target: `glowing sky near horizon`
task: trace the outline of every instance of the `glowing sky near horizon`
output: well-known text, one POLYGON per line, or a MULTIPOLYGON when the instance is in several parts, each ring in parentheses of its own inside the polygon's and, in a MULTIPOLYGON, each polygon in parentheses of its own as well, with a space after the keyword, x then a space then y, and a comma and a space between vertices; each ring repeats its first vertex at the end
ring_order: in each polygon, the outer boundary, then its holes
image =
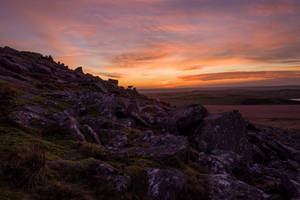
POLYGON ((2 0, 0 8, 0 46, 8 46, 21 50, 34 51, 52 55, 57 61, 61 61, 72 67, 83 66, 85 71, 106 79, 112 77, 120 80, 121 85, 133 85, 139 88, 146 87, 169 87, 243 85, 300 85, 300 0, 167 0, 70 0, 66 1, 56 0, 2 0))

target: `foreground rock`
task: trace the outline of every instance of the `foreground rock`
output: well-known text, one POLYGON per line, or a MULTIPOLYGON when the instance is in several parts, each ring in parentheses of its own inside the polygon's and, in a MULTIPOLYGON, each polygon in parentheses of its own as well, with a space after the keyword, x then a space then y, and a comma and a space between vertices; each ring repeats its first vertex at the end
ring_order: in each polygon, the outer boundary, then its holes
POLYGON ((70 113, 64 112, 60 112, 62 113, 57 113, 53 115, 53 117, 58 123, 57 125, 62 129, 69 133, 73 138, 82 141, 86 141, 86 139, 83 133, 81 132, 79 127, 80 125, 76 119, 76 118, 73 117, 68 114, 70 113))
POLYGON ((147 169, 147 173, 149 178, 149 184, 148 193, 152 198, 154 200, 177 200, 180 193, 183 188, 184 182, 184 176, 182 173, 174 171, 169 170, 153 169, 147 169))
POLYGON ((209 198, 212 200, 261 200, 268 199, 269 195, 265 194, 263 191, 259 190, 252 186, 248 185, 243 182, 236 180, 228 175, 226 174, 216 174, 218 175, 213 175, 208 178, 209 182, 209 198))
POLYGON ((113 182, 117 191, 122 192, 126 191, 129 187, 131 183, 131 180, 129 176, 120 172, 120 171, 116 169, 109 165, 105 164, 100 164, 96 167, 95 172, 94 178, 98 179, 98 178, 107 180, 113 182))
POLYGON ((200 152, 202 153, 199 153, 199 162, 205 166, 206 166, 213 172, 217 174, 224 174, 228 173, 229 174, 233 173, 233 169, 235 169, 241 167, 245 167, 245 166, 240 164, 244 161, 242 161, 242 156, 233 152, 216 152, 216 154, 205 154, 204 152, 200 152))

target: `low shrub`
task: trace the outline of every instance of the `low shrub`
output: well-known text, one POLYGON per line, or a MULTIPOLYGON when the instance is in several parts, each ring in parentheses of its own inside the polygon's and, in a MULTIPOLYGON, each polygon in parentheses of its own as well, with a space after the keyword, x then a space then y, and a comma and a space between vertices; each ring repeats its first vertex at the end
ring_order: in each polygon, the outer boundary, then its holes
POLYGON ((91 200, 94 199, 90 196, 89 196, 88 192, 76 185, 67 185, 59 183, 58 183, 42 188, 39 188, 37 191, 36 199, 41 200, 91 200))
POLYGON ((181 200, 187 199, 194 200, 208 199, 208 195, 207 191, 208 191, 206 178, 205 178, 195 170, 189 167, 187 167, 183 170, 185 177, 185 181, 183 191, 180 193, 179 198, 181 200))
POLYGON ((65 129, 61 127, 57 124, 52 124, 43 128, 41 134, 42 132, 42 136, 46 137, 51 140, 64 139, 71 139, 71 137, 68 131, 68 130, 65 129))
POLYGON ((132 182, 130 189, 132 192, 132 194, 136 195, 136 198, 139 199, 147 199, 148 181, 146 169, 136 166, 133 165, 126 168, 126 171, 131 178, 131 184, 132 182))
POLYGON ((78 151, 86 157, 92 157, 98 159, 105 160, 107 158, 108 154, 105 149, 102 145, 92 143, 84 142, 79 142, 77 143, 78 147, 78 151))
POLYGON ((5 86, 1 83, 0 86, 0 118, 6 118, 8 116, 12 109, 15 104, 14 100, 15 96, 16 95, 14 91, 9 88, 5 86))

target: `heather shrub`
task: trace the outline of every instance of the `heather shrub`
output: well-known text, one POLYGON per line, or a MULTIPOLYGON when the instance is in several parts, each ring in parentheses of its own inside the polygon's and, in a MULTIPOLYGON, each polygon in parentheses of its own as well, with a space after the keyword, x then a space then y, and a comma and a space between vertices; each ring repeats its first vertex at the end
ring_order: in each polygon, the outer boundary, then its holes
POLYGON ((76 185, 67 185, 59 183, 57 183, 52 185, 51 185, 37 190, 37 198, 35 199, 44 200, 92 200, 92 198, 87 194, 88 193, 76 185))

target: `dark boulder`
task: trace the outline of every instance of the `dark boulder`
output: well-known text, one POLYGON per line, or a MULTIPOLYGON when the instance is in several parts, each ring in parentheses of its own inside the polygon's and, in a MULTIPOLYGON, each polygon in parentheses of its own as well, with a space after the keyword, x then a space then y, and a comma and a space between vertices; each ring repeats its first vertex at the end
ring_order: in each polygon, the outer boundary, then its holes
POLYGON ((198 151, 211 152, 216 149, 227 151, 231 151, 239 154, 246 157, 252 156, 250 154, 251 146, 249 142, 248 143, 246 124, 240 113, 236 112, 230 112, 228 113, 224 113, 220 114, 210 115, 204 119, 203 125, 198 127, 195 132, 196 135, 194 139, 197 145, 198 151))
POLYGON ((175 122, 178 132, 182 134, 185 134, 200 123, 207 115, 208 112, 207 111, 202 105, 198 104, 194 104, 190 105, 178 108, 175 109, 170 112, 171 120, 175 122))
POLYGON ((196 127, 206 116, 207 115, 207 111, 202 105, 198 104, 193 104, 191 105, 185 106, 178 108, 173 109, 167 112, 165 110, 156 108, 154 111, 156 110, 157 115, 147 116, 149 121, 153 121, 161 127, 162 127, 163 131, 168 133, 188 135, 192 129, 196 127))

